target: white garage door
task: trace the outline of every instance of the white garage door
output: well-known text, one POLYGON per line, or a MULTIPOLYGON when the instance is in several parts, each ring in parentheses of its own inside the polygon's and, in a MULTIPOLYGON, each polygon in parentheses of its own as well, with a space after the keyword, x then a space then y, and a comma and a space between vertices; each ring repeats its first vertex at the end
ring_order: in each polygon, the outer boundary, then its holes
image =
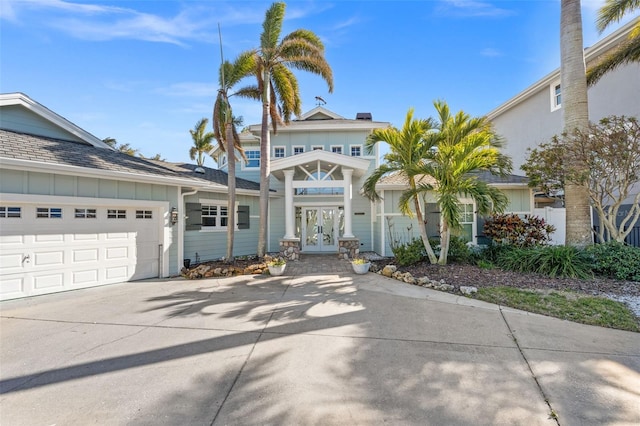
POLYGON ((159 269, 160 212, 158 208, 107 207, 95 206, 90 207, 18 204, 9 205, 4 203, 0 207, 0 300, 51 293, 144 278, 157 277, 159 269))

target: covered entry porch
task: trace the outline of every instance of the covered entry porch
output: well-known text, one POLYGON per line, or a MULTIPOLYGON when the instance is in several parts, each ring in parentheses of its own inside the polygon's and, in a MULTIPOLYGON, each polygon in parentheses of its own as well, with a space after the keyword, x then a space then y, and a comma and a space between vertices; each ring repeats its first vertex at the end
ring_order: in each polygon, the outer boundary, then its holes
POLYGON ((344 253, 351 258, 359 244, 353 243, 359 239, 353 232, 353 180, 362 176, 368 171, 370 160, 320 150, 313 151, 275 160, 271 163, 273 175, 284 183, 284 212, 285 232, 280 241, 280 252, 290 259, 296 259, 300 252, 325 252, 344 253))

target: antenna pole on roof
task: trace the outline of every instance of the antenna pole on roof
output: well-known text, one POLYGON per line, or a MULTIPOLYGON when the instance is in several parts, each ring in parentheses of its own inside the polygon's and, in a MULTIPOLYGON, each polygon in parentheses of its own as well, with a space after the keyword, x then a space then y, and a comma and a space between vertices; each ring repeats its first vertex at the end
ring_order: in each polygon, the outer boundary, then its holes
POLYGON ((224 66, 223 49, 221 32, 220 25, 218 22, 219 37, 220 45, 221 66, 222 88, 223 87, 225 87, 224 66))

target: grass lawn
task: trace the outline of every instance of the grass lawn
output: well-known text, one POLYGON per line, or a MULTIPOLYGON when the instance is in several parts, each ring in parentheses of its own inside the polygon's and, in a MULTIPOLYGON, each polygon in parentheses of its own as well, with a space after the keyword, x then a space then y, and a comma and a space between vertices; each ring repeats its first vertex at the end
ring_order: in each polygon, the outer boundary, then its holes
POLYGON ((640 332, 640 325, 638 320, 627 306, 623 303, 600 297, 588 296, 573 292, 541 290, 526 290, 507 287, 480 287, 474 297, 477 299, 505 306, 585 324, 631 331, 640 332))

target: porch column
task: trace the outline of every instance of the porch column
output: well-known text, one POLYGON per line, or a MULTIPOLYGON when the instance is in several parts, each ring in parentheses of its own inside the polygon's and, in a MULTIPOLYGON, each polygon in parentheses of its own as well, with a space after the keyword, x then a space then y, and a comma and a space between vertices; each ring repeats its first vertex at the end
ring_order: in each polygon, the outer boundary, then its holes
POLYGON ((353 169, 344 169, 343 167, 342 171, 343 175, 344 187, 344 235, 342 236, 349 238, 354 237, 352 230, 352 179, 353 169))
POLYGON ((293 196, 293 183, 294 169, 285 169, 283 171, 285 178, 285 232, 284 239, 291 239, 295 238, 294 226, 293 213, 294 215, 293 196))

